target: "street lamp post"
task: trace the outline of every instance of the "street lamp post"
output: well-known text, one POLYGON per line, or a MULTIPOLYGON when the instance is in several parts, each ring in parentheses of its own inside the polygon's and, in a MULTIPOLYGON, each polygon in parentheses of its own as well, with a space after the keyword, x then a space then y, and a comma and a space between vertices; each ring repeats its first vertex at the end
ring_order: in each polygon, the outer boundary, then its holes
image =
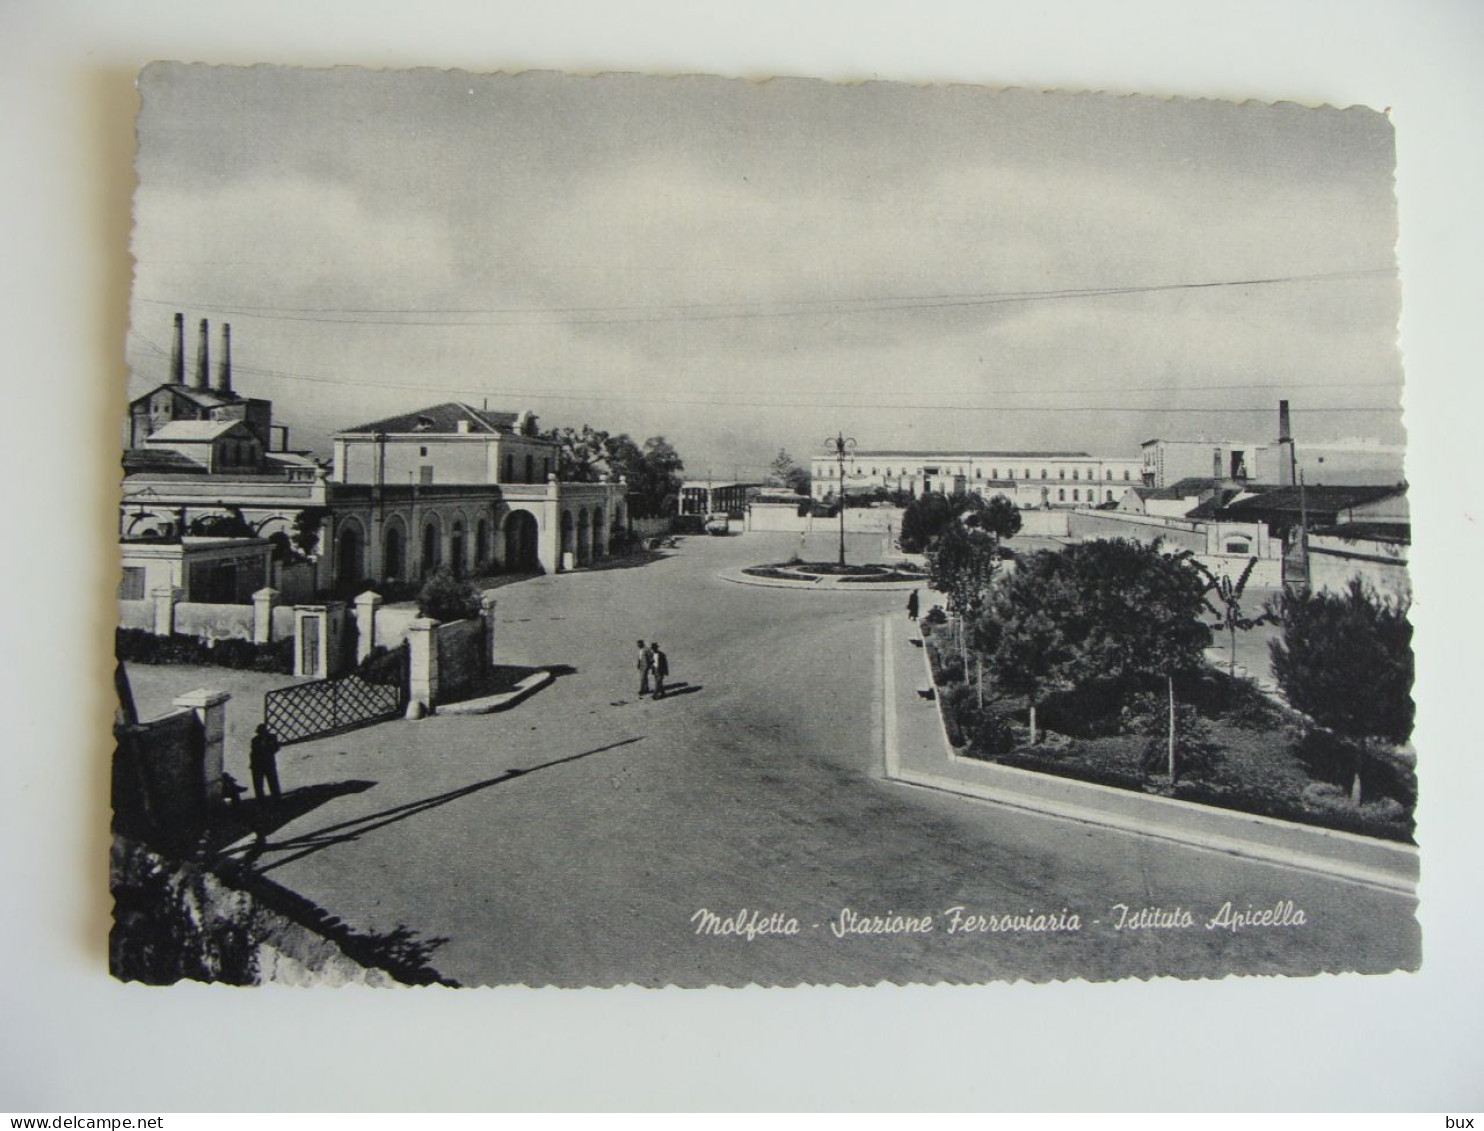
POLYGON ((844 437, 842 433, 833 438, 828 438, 825 442, 826 450, 834 453, 838 461, 839 473, 839 564, 843 567, 845 563, 845 463, 846 453, 856 447, 856 439, 844 437))

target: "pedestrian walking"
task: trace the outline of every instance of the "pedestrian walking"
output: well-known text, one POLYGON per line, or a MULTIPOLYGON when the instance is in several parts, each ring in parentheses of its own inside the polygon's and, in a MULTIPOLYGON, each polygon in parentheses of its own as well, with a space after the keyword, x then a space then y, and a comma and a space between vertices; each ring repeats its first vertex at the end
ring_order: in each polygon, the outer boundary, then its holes
POLYGON ((652 656, 651 666, 654 678, 654 688, 653 699, 658 700, 664 698, 664 683, 669 674, 668 658, 657 642, 651 644, 652 656))
POLYGON ((907 614, 910 621, 917 621, 919 613, 919 591, 915 589, 910 594, 907 604, 907 614))
POLYGON ((282 744, 265 723, 259 723, 250 744, 250 766, 255 797, 260 802, 265 800, 265 784, 275 802, 282 797, 275 758, 282 744))
POLYGON ((640 684, 638 694, 641 698, 650 691, 650 677, 653 664, 653 654, 650 646, 642 640, 636 642, 640 650, 637 662, 637 667, 640 674, 640 684))

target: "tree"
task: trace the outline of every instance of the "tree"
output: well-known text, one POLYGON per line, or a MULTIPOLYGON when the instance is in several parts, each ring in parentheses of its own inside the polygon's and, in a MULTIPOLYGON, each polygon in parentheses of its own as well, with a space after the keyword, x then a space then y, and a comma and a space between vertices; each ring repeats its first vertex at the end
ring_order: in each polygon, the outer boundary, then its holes
POLYGON ((1291 705, 1342 739, 1351 748, 1353 760, 1351 803, 1359 807, 1362 797, 1361 775, 1376 739, 1398 745, 1409 740, 1415 716, 1411 692, 1414 674, 1408 602, 1380 597, 1356 577, 1343 593, 1288 594, 1268 605, 1266 611, 1282 623, 1283 635, 1269 644, 1274 676, 1291 705))
POLYGON ((641 480, 640 490, 652 512, 658 514, 674 514, 678 508, 679 494, 684 463, 672 445, 661 435, 646 439, 642 449, 641 480))
POLYGON ((769 481, 771 485, 787 488, 802 496, 810 494, 811 480, 809 472, 798 465, 792 456, 784 449, 780 448, 777 455, 769 466, 769 481))
POLYGON ((998 564, 996 547, 992 537, 983 530, 968 528, 957 522, 949 522, 928 556, 930 586, 946 595, 949 610, 956 618, 961 652, 966 672, 968 667, 968 652, 966 622, 980 607, 994 579, 998 564))
POLYGON ((1020 511, 1011 500, 1002 495, 995 495, 989 498, 975 494, 967 497, 969 501, 960 512, 960 520, 967 527, 984 531, 993 537, 997 549, 1000 541, 1014 537, 1022 527, 1022 517, 1020 511))
POLYGON ((323 507, 306 507, 297 512, 293 521, 294 530, 291 539, 294 547, 305 559, 314 557, 319 545, 322 524, 329 517, 330 509, 323 507))
POLYGON ((549 429, 542 433, 542 438, 558 443, 558 475, 561 480, 572 482, 598 482, 606 472, 612 471, 610 448, 614 440, 607 432, 596 429, 586 423, 579 429, 565 427, 549 429))
POLYGON ((1020 568, 998 587, 992 606, 977 618, 972 632, 977 642, 990 650, 990 667, 998 685, 1027 699, 1030 745, 1037 744, 1037 707, 1047 692, 1067 684, 1078 658, 1080 597, 1078 580, 1065 555, 1043 550, 1022 561, 1020 568))
POLYGON ((448 567, 442 565, 426 581, 418 596, 419 612, 420 616, 444 622, 466 619, 478 615, 481 605, 480 594, 470 582, 455 577, 448 567))
POLYGON ((946 495, 939 492, 929 492, 911 501, 903 514, 899 538, 902 550, 909 553, 924 552, 934 543, 955 516, 953 504, 946 495))
POLYGON ((1196 560, 1195 565, 1207 584, 1205 599, 1206 606, 1218 619, 1211 627, 1217 630, 1225 629, 1229 636, 1229 670, 1232 677, 1236 677, 1236 635, 1239 630, 1246 631, 1273 620, 1274 616, 1266 611, 1256 617, 1248 617, 1243 614, 1241 600, 1248 582, 1259 560, 1253 555, 1235 583, 1226 574, 1219 578, 1203 564, 1196 560))
POLYGON ((1166 555, 1158 542, 1148 545, 1122 540, 1100 540, 1071 547, 1063 553, 1071 562, 1079 580, 1086 634, 1078 659, 1077 678, 1156 679, 1163 681, 1168 703, 1167 760, 1172 785, 1179 779, 1175 678, 1200 669, 1211 632, 1203 621, 1205 584, 1188 551, 1166 555))

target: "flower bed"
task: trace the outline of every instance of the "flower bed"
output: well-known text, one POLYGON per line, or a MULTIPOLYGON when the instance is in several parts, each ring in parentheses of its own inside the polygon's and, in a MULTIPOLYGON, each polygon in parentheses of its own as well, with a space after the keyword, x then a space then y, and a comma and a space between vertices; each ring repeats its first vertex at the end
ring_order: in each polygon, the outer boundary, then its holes
POLYGON ((949 739, 961 754, 1015 768, 1412 844, 1415 774, 1401 758, 1375 758, 1363 774, 1365 803, 1356 808, 1348 800, 1349 762, 1343 750, 1328 735, 1304 727, 1301 716, 1259 697, 1251 684, 1214 670, 1182 695, 1191 705, 1181 718, 1181 729, 1190 728, 1179 780, 1173 786, 1162 770, 1164 739, 1148 732, 1147 720, 1078 714, 1068 706, 1078 698, 1070 695, 1062 705, 1052 696, 1037 715, 1055 724, 1063 721, 1076 735, 1041 729, 1036 746, 1029 745, 1028 713, 1022 701, 999 696, 986 677, 985 704, 981 710, 973 683, 966 683, 954 648, 940 654, 938 638, 925 639, 949 739), (1144 727, 1145 733, 1130 733, 1130 727, 1144 727))

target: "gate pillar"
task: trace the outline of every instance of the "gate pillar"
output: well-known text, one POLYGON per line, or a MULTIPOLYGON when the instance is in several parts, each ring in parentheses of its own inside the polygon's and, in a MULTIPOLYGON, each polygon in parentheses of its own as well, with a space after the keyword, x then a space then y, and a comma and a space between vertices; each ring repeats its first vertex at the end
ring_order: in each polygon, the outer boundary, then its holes
POLYGON ((406 714, 407 719, 419 719, 431 713, 438 697, 439 685, 438 655, 435 630, 439 622, 428 618, 417 618, 407 625, 408 665, 408 699, 406 714))
POLYGON ((343 633, 345 609, 345 601, 332 601, 321 604, 295 606, 295 675, 317 678, 329 678, 339 673, 344 665, 343 633))

